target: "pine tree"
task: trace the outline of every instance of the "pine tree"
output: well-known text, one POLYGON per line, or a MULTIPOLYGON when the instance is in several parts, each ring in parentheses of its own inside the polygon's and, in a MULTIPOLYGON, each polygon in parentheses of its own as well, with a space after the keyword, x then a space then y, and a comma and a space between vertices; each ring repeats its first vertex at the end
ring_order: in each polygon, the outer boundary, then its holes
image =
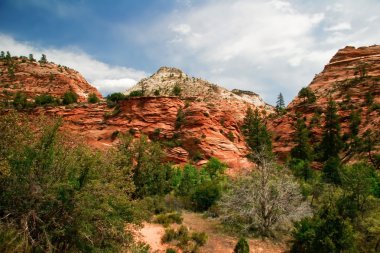
POLYGON ((266 126, 263 122, 261 118, 257 109, 253 112, 252 108, 248 108, 244 121, 243 130, 246 137, 248 146, 255 152, 261 151, 263 149, 270 151, 272 147, 270 135, 267 130, 266 126))
POLYGON ((5 54, 4 51, 1 51, 0 55, 0 59, 4 59, 5 58, 5 54))
POLYGON ((29 60, 30 62, 34 62, 35 60, 33 56, 33 54, 29 54, 29 60))
POLYGON ((340 133, 339 117, 337 114, 337 110, 335 102, 330 98, 328 102, 328 106, 326 110, 325 117, 325 123, 323 135, 322 140, 320 147, 322 154, 322 161, 327 161, 331 157, 339 157, 339 153, 343 146, 343 144, 340 133))
POLYGON ((294 140, 296 144, 296 146, 292 148, 291 153, 292 158, 300 159, 303 160, 312 161, 312 148, 310 144, 310 133, 306 125, 305 120, 302 116, 298 114, 297 116, 297 120, 295 126, 294 140))
POLYGON ((283 112, 285 110, 285 106, 284 99, 282 93, 280 93, 277 98, 276 107, 276 111, 279 113, 283 112))
POLYGON ((42 54, 41 58, 39 62, 42 63, 47 63, 47 59, 45 54, 42 54))
POLYGON ((234 249, 234 253, 249 253, 249 245, 246 239, 242 237, 243 238, 240 238, 236 245, 234 249))

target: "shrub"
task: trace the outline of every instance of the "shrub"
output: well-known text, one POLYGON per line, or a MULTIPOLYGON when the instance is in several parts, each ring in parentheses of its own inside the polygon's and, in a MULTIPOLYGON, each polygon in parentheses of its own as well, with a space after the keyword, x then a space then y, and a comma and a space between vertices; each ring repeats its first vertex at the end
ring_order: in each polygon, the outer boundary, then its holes
POLYGON ((167 250, 166 248, 166 253, 177 253, 177 251, 175 249, 169 248, 167 250))
POLYGON ((166 229, 165 228, 165 233, 161 239, 162 242, 165 243, 170 242, 177 239, 178 235, 176 231, 174 229, 170 228, 166 229))
POLYGON ((194 202, 194 206, 196 211, 205 211, 209 209, 214 203, 220 199, 221 195, 221 190, 220 186, 216 183, 212 181, 206 183, 204 183, 197 187, 195 191, 191 196, 191 200, 194 202))
POLYGON ((193 232, 191 235, 191 239, 195 241, 197 245, 202 246, 206 244, 207 240, 207 234, 203 232, 193 232))
POLYGON ((68 91, 66 92, 65 92, 62 98, 62 102, 64 105, 68 105, 74 103, 76 103, 78 99, 78 95, 73 91, 68 91))
POLYGON ((113 93, 107 96, 107 101, 117 102, 120 101, 124 100, 126 97, 123 93, 117 92, 119 93, 113 93))
POLYGON ((246 239, 242 237, 238 240, 238 241, 234 249, 234 253, 249 253, 249 245, 246 239))
POLYGON ((160 214, 156 216, 156 222, 165 226, 169 226, 168 225, 173 223, 180 224, 182 223, 183 219, 180 213, 176 212, 172 213, 170 213, 160 214))
MULTIPOLYGON (((83 147, 75 146, 71 140, 66 141, 68 137, 59 135, 59 122, 50 123, 43 119, 38 121, 38 134, 21 134, 19 130, 31 133, 36 132, 34 127, 28 127, 31 122, 26 122, 21 128, 17 126, 6 127, 9 121, 9 117, 0 116, 0 147, 0 161, 5 162, 1 164, 0 168, 2 173, 5 164, 7 172, 0 174, 0 252, 118 252, 129 240, 125 231, 125 222, 131 222, 133 217, 130 199, 130 193, 133 189, 133 185, 125 168, 117 167, 114 161, 119 158, 110 155, 104 156, 99 153, 83 147), (12 145, 13 139, 3 138, 9 135, 18 140, 16 145, 12 145), (2 153, 5 146, 7 154, 2 153)), ((24 121, 16 120, 18 124, 24 121)))
POLYGON ((299 98, 302 98, 304 103, 312 104, 313 103, 316 101, 316 97, 313 91, 307 87, 305 87, 301 89, 298 94, 299 98))
POLYGON ((180 96, 182 91, 181 87, 177 84, 173 87, 172 94, 176 96, 180 96))
POLYGON ((138 97, 143 96, 143 91, 141 90, 136 90, 131 92, 130 91, 129 97, 138 97))
POLYGON ((40 106, 50 104, 54 104, 55 102, 55 100, 53 96, 46 94, 42 94, 40 95, 35 97, 35 105, 40 106))
POLYGON ((95 93, 90 93, 92 94, 89 94, 88 98, 88 102, 91 103, 97 103, 99 102, 99 98, 97 97, 95 93))
POLYGON ((17 110, 21 109, 25 109, 28 105, 27 101, 27 97, 25 93, 20 92, 16 92, 18 93, 15 93, 13 101, 13 105, 17 110))

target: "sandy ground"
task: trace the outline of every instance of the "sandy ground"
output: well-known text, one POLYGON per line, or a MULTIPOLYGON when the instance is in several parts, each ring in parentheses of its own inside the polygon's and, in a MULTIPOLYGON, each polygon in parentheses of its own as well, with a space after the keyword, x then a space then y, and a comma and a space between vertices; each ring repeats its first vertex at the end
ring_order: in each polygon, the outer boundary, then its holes
MULTIPOLYGON (((183 219, 184 217, 183 225, 189 227, 191 231, 203 232, 207 233, 208 237, 207 243, 199 251, 203 253, 228 253, 233 252, 234 247, 237 242, 238 238, 233 237, 222 233, 221 226, 217 220, 213 219, 203 218, 201 214, 187 212, 183 212, 183 219)), ((169 245, 161 243, 161 238, 164 233, 164 227, 158 224, 144 223, 143 226, 139 231, 140 239, 151 246, 151 252, 164 252, 169 245)), ((269 241, 264 241, 257 239, 249 239, 250 248, 250 252, 255 253, 277 253, 284 252, 285 248, 280 245, 276 245, 269 241)))

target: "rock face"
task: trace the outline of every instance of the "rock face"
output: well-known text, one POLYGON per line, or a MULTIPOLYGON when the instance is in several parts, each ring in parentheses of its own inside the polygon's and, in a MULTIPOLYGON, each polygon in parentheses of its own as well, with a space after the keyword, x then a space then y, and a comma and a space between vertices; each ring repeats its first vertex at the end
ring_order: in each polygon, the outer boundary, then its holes
POLYGON ((370 130, 375 134, 379 135, 380 123, 379 111, 380 97, 380 46, 370 46, 357 48, 349 47, 339 50, 336 54, 325 67, 323 71, 314 78, 308 87, 316 96, 316 102, 309 103, 305 98, 298 96, 288 105, 286 114, 278 118, 273 119, 270 123, 269 129, 274 133, 273 139, 274 145, 274 149, 281 158, 285 159, 294 145, 292 142, 292 136, 294 132, 294 125, 297 113, 306 118, 307 124, 312 133, 312 140, 316 142, 320 141, 325 110, 330 97, 336 102, 341 125, 341 134, 349 133, 349 116, 352 111, 357 111, 361 117, 360 131, 358 135, 362 135, 365 131, 370 130))
POLYGON ((32 61, 24 57, 12 57, 10 58, 4 58, 0 59, 0 97, 5 98, 6 96, 11 97, 13 93, 20 91, 26 94, 29 98, 33 98, 38 95, 44 94, 48 94, 53 96, 59 98, 66 92, 71 90, 78 94, 78 98, 79 102, 86 102, 89 94, 94 93, 98 98, 102 98, 101 94, 97 90, 97 89, 90 85, 80 73, 70 68, 47 62, 43 63, 32 61))
POLYGON ((196 99, 206 101, 231 100, 236 100, 254 105, 255 107, 263 109, 269 112, 273 112, 273 107, 265 103, 259 95, 253 92, 237 90, 237 89, 230 91, 215 84, 213 84, 199 78, 190 77, 179 69, 167 67, 161 67, 158 71, 148 78, 143 79, 137 84, 124 93, 127 95, 134 91, 144 91, 144 96, 177 96, 183 98, 198 98, 196 99))
POLYGON ((145 82, 145 96, 139 97, 132 97, 122 101, 114 108, 108 108, 106 103, 92 104, 79 104, 67 106, 37 108, 34 113, 63 117, 63 130, 71 132, 96 148, 103 149, 118 143, 117 133, 131 133, 137 137, 144 133, 152 140, 160 140, 167 154, 167 159, 176 164, 191 162, 201 166, 209 157, 215 157, 228 164, 233 173, 242 168, 247 168, 253 165, 245 158, 249 151, 240 129, 246 111, 248 107, 258 108, 263 114, 269 114, 274 110, 254 93, 238 91, 234 93, 202 80, 189 77, 184 73, 176 68, 162 68, 150 78, 143 80, 128 92, 141 89, 139 85, 145 82), (173 96, 172 90, 178 83, 182 84, 179 95, 173 96), (156 89, 161 90, 158 96, 156 89))

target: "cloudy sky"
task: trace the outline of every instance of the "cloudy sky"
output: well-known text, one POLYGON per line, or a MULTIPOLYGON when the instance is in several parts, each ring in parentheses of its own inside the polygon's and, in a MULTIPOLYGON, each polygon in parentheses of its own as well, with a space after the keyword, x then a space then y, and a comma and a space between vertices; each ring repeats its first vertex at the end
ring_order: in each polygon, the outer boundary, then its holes
POLYGON ((77 69, 95 86, 105 95, 111 92, 123 91, 144 77, 152 74, 161 66, 171 66, 180 68, 190 75, 206 79, 229 89, 236 88, 258 92, 267 102, 274 104, 278 93, 283 92, 287 104, 295 96, 300 88, 308 85, 316 73, 320 72, 337 50, 347 45, 366 46, 380 43, 380 0, 319 0, 138 0, 115 0, 111 1, 81 0, 0 0, 0 50, 10 51, 12 55, 27 55, 32 52, 36 58, 45 52, 48 60, 77 69))

